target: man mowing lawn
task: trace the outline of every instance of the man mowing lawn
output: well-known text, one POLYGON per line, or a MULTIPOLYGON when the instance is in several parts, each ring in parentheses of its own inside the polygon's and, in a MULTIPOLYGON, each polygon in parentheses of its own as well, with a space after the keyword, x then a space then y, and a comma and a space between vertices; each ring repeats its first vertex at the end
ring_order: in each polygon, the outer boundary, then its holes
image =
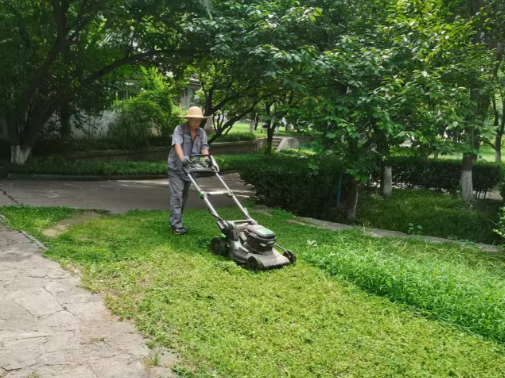
POLYGON ((207 119, 211 117, 205 117, 199 107, 191 107, 186 116, 179 116, 187 120, 187 122, 177 126, 173 134, 172 141, 172 147, 168 159, 168 174, 171 194, 170 207, 170 221, 171 227, 174 233, 181 235, 185 234, 188 228, 182 225, 182 213, 186 204, 191 183, 189 178, 183 172, 182 167, 191 164, 190 156, 201 154, 209 155, 209 147, 205 131, 199 127, 202 119, 207 119))

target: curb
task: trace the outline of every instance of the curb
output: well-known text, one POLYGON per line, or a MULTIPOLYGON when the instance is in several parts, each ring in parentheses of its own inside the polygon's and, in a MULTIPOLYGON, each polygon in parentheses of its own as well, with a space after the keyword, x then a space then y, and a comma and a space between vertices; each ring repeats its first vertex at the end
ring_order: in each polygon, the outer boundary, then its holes
MULTIPOLYGON (((34 237, 30 235, 24 231, 20 230, 15 230, 11 229, 12 231, 21 233, 23 235, 33 243, 37 245, 38 247, 44 251, 47 251, 48 249, 43 243, 34 237)), ((4 215, 0 214, 0 222, 4 223, 8 228, 7 218, 4 215)))

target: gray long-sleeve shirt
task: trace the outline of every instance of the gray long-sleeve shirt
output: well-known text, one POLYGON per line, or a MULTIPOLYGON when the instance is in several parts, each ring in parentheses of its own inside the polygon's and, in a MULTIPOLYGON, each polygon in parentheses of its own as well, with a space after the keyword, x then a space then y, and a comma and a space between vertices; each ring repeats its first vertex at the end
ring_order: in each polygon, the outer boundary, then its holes
POLYGON ((170 174, 176 174, 188 180, 183 173, 182 168, 182 164, 175 150, 174 145, 176 144, 180 144, 185 156, 191 157, 193 155, 201 154, 203 149, 209 149, 206 132, 201 128, 196 129, 196 135, 194 141, 192 140, 189 126, 186 122, 185 124, 178 125, 174 131, 172 138, 172 146, 168 158, 168 166, 170 174))

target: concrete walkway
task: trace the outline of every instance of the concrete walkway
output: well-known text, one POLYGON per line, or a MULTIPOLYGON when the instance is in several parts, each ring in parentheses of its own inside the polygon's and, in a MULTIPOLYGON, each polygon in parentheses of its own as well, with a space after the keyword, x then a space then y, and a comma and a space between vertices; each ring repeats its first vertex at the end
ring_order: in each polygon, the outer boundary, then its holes
MULTIPOLYGON (((104 209, 116 213, 125 213, 133 209, 156 210, 168 210, 169 202, 169 186, 168 179, 150 180, 88 181, 60 181, 0 180, 0 198, 0 206, 20 204, 35 206, 64 206, 83 209, 104 209)), ((235 193, 241 201, 249 198, 250 189, 241 181, 237 173, 222 175, 226 183, 235 193)), ((203 190, 224 190, 217 178, 203 178, 197 181, 203 190)), ((205 208, 205 204, 198 196, 196 188, 191 186, 188 208, 205 208)), ((212 197, 212 202, 216 207, 233 206, 233 201, 227 196, 212 197)))
POLYGON ((41 248, 21 233, 9 230, 0 222, 0 378, 138 378, 177 377, 170 368, 175 359, 173 355, 158 351, 158 356, 146 347, 146 340, 135 329, 134 324, 119 321, 111 316, 100 297, 79 287, 80 280, 56 263, 41 256, 41 248), (160 361, 157 366, 152 366, 155 360, 160 361))

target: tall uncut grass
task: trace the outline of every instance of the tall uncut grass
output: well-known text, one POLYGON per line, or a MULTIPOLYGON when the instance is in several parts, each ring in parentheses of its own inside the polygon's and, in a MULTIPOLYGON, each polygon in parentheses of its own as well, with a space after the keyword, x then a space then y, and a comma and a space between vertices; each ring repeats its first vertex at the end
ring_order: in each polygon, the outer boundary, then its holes
POLYGON ((458 245, 429 246, 421 242, 389 241, 371 241, 367 243, 353 243, 348 240, 339 243, 320 245, 314 244, 310 246, 305 256, 306 260, 332 274, 351 281, 363 289, 411 307, 430 317, 462 327, 469 331, 500 342, 505 342, 505 265, 502 257, 485 256, 473 249, 462 249, 458 245), (441 256, 436 256, 437 248, 441 256))

